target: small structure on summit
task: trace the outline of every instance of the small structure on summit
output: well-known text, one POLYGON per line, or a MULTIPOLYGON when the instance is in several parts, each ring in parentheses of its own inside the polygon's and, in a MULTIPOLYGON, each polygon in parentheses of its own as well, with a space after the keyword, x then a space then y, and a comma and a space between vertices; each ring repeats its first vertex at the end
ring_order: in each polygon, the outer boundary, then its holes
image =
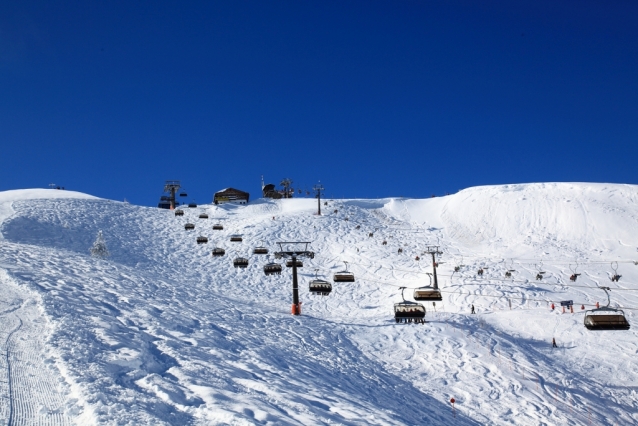
POLYGON ((261 178, 262 196, 265 198, 277 199, 286 198, 292 198, 294 194, 294 188, 292 188, 292 180, 287 178, 283 180, 280 184, 283 189, 277 191, 275 184, 270 183, 265 185, 263 175, 261 178))
POLYGON ((249 200, 249 193, 237 189, 231 188, 227 188, 214 193, 213 203, 216 205, 228 203, 242 204, 243 205, 247 204, 249 200))
POLYGON ((264 184, 262 178, 262 193, 264 198, 279 199, 283 198, 282 194, 277 191, 274 184, 264 184))

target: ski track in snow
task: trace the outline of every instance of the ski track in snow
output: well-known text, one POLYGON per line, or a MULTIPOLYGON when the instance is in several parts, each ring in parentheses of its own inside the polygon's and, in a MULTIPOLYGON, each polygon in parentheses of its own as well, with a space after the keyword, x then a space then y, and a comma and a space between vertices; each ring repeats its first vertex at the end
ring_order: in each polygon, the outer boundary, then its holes
POLYGON ((38 308, 37 303, 33 296, 12 285, 5 272, 1 280, 3 293, 3 309, 0 313, 0 320, 4 337, 2 344, 3 355, 2 360, 2 394, 3 402, 1 415, 8 425, 70 425, 72 420, 64 413, 65 397, 57 385, 55 371, 46 367, 44 346, 42 331, 46 326, 46 322, 38 308))
MULTIPOLYGON (((41 194, 0 194, 3 240, 0 244, 0 268, 5 270, 0 308, 3 357, 0 414, 9 424, 469 424, 630 424, 638 422, 636 311, 625 311, 634 328, 627 332, 587 332, 579 305, 573 315, 549 310, 548 303, 571 299, 577 304, 603 302, 605 295, 596 285, 609 285, 609 265, 594 263, 600 259, 633 260, 638 236, 635 186, 592 184, 533 184, 470 188, 452 196, 429 200, 330 200, 317 217, 315 199, 257 201, 245 206, 200 206, 177 218, 170 212, 72 194, 67 198, 50 199, 41 194), (400 300, 399 284, 411 288, 428 284, 432 261, 424 252, 427 245, 441 246, 439 278, 445 300, 427 308, 427 325, 395 325, 391 305, 400 300), (276 241, 311 241, 316 256, 299 270, 303 316, 290 316, 290 271, 285 269, 281 276, 264 276, 261 267, 272 259, 276 241), (344 268, 345 260, 358 279, 356 283, 337 283, 329 297, 309 295, 306 285, 317 269, 323 279, 344 268), (101 229, 112 256, 104 260, 89 257, 88 249, 101 229), (582 274, 572 288, 567 277, 577 260, 582 274), (233 257, 250 258, 246 270, 232 268, 233 257), (542 282, 534 279, 542 257, 546 274, 542 282), (211 249, 217 246, 227 249, 224 257, 212 258, 211 249), (270 255, 252 255, 253 247, 268 246, 270 255), (230 243, 230 234, 244 234, 242 243, 230 243), (195 244, 199 235, 209 237, 209 244, 195 244), (195 231, 184 231, 186 222, 195 223, 195 231), (512 279, 503 279, 507 269, 515 269, 512 279), (477 306, 478 315, 469 315, 469 304, 477 306), (223 231, 211 230, 217 221, 225 226, 223 231), (456 398, 456 418, 448 400, 456 398), (481 265, 486 270, 482 278, 475 273, 481 265), (551 350, 552 336, 561 348, 551 350), (211 219, 197 218, 205 210, 211 219)), ((637 287, 638 268, 630 263, 620 263, 621 281, 612 285, 612 306, 638 307, 637 287)))

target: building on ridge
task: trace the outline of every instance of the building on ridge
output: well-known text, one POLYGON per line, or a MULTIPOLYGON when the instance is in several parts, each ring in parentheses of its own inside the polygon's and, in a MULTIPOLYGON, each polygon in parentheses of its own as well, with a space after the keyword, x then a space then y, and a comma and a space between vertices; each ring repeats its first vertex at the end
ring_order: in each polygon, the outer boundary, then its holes
POLYGON ((249 193, 233 188, 227 188, 219 191, 214 194, 213 203, 217 205, 221 204, 230 203, 239 204, 244 205, 248 203, 249 199, 249 193))

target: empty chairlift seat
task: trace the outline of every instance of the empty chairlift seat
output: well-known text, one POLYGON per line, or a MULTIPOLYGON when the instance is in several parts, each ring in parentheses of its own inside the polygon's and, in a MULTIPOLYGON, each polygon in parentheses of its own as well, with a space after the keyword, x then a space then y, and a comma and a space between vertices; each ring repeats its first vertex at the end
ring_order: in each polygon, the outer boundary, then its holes
POLYGON ((185 211, 177 209, 179 210, 175 210, 175 216, 183 216, 185 211))
POLYGON ((630 326, 622 310, 605 307, 602 308, 586 311, 584 321, 585 327, 590 330, 629 330, 630 326))
POLYGON ((202 219, 208 219, 208 215, 205 213, 203 213, 199 215, 199 218, 202 219))
POLYGON ((268 249, 265 247, 257 247, 253 250, 253 254, 268 254, 268 249))
POLYGON ((234 259, 233 264, 235 268, 247 268, 249 263, 248 258, 238 257, 234 259))
POLYGON ((222 248, 217 247, 219 248, 214 248, 212 252, 212 256, 214 257, 218 257, 226 255, 225 254, 225 250, 222 248))
POLYGON ((223 230, 223 226, 220 224, 215 224, 212 229, 215 230, 223 230))
POLYGON ((333 281, 336 282, 355 282, 355 278, 353 273, 351 272, 345 271, 341 271, 336 273, 333 275, 333 281))
POLYGON ((192 202, 188 204, 188 207, 191 208, 197 208, 197 204, 193 202, 192 202))
POLYGON ((197 244, 201 244, 208 243, 208 238, 204 236, 200 236, 198 237, 197 238, 197 244))
POLYGON ((427 286, 425 287, 418 288, 414 290, 413 299, 419 301, 442 301, 442 297, 441 292, 437 289, 433 289, 435 288, 427 286))
POLYGON ((194 230, 195 226, 195 225, 191 223, 188 223, 184 225, 185 230, 194 230))
POLYGON ((276 263, 272 262, 274 263, 270 263, 266 264, 263 268, 265 276, 266 275, 272 275, 277 274, 277 275, 281 274, 282 270, 282 266, 280 264, 276 263))
POLYGON ((230 236, 230 241, 233 242, 242 242, 243 240, 242 235, 235 234, 230 236))
POLYGON ((585 312, 584 324, 587 329, 592 330, 629 330, 630 326, 622 310, 609 307, 610 301, 609 291, 611 291, 610 287, 605 287, 599 286, 600 289, 604 290, 608 298, 608 302, 605 307, 589 310, 585 312))
POLYGON ((348 271, 348 262, 343 261, 346 265, 346 270, 338 272, 336 272, 333 276, 333 281, 336 282, 353 282, 355 281, 355 277, 353 273, 348 271))
MULTIPOLYGON (((293 267, 293 261, 294 260, 290 259, 286 261, 286 267, 290 268, 293 267)), ((301 260, 297 259, 296 260, 295 262, 297 267, 299 268, 303 267, 303 263, 301 260)))

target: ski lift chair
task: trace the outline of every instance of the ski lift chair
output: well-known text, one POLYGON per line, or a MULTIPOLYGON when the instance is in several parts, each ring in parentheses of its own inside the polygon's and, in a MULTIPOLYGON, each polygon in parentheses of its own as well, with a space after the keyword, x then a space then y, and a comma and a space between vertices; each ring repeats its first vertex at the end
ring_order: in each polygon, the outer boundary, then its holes
POLYGON ((220 224, 216 224, 214 225, 213 225, 212 229, 215 230, 223 230, 223 226, 220 224))
POLYGON ((615 261, 611 263, 611 266, 614 272, 610 279, 613 282, 619 282, 619 281, 622 276, 623 275, 619 275, 617 271, 618 267, 618 262, 615 262, 615 261))
POLYGON ((253 251, 253 254, 268 254, 268 250, 266 247, 258 246, 260 247, 256 247, 253 251))
POLYGON ((570 270, 572 273, 570 277, 569 276, 570 281, 575 282, 577 281, 577 277, 581 275, 580 273, 577 273, 578 263, 577 261, 576 264, 574 268, 573 269, 571 263, 569 266, 570 270))
POLYGON ((249 262, 247 258, 239 257, 238 257, 234 259, 233 264, 235 268, 247 268, 249 262))
POLYGON ((517 271, 513 269, 513 259, 510 259, 509 266, 505 273, 505 278, 511 278, 513 272, 515 272, 517 271))
POLYGON ((440 290, 434 288, 430 286, 424 286, 426 287, 421 287, 414 290, 413 299, 419 301, 442 301, 442 296, 440 290))
POLYGON ((394 304, 394 314, 396 323, 420 323, 425 324, 425 320, 426 308, 420 303, 410 301, 406 301, 403 293, 406 287, 401 287, 403 301, 394 304))
MULTIPOLYGON (((293 267, 293 261, 292 259, 288 259, 286 262, 286 267, 290 268, 293 267)), ((297 267, 299 268, 303 267, 303 263, 301 260, 297 259, 296 260, 295 262, 297 267)))
POLYGON ((202 219, 208 219, 208 214, 204 213, 203 213, 199 215, 199 218, 202 219))
POLYGON ((543 280, 544 278, 544 274, 546 274, 546 271, 543 271, 543 264, 542 259, 540 263, 541 264, 535 265, 537 269, 537 273, 535 279, 538 280, 543 280))
POLYGON ((272 262, 267 264, 263 267, 264 273, 266 275, 273 275, 275 274, 280 275, 282 271, 282 266, 276 262, 272 262))
POLYGON ((194 230, 195 226, 195 225, 191 223, 188 223, 184 225, 185 230, 194 230))
POLYGON ((348 262, 344 262, 346 266, 346 270, 337 272, 333 275, 333 281, 336 282, 353 282, 355 281, 355 277, 353 273, 348 271, 348 262))
POLYGON ((427 286, 425 286, 415 289, 413 295, 414 300, 421 301, 442 301, 442 297, 441 293, 439 289, 435 289, 432 285, 432 273, 427 273, 430 279, 430 284, 427 286))
POLYGON ((325 296, 329 295, 332 290, 332 284, 325 280, 319 279, 317 275, 318 269, 315 269, 315 278, 309 282, 309 291, 311 294, 325 296))
POLYGON ((608 299, 608 304, 604 307, 585 311, 584 325, 588 330, 629 330, 630 326, 622 310, 609 307, 610 301, 610 297, 608 291, 610 291, 610 287, 599 287, 606 292, 608 299))
POLYGON ((184 215, 184 211, 180 209, 179 210, 175 210, 175 216, 182 216, 184 215))
POLYGON ((213 257, 220 257, 225 255, 225 250, 222 248, 221 248, 218 247, 213 249, 212 254, 213 257))
POLYGON ((200 236, 198 237, 197 238, 197 244, 209 243, 208 242, 208 238, 204 236, 200 236))
POLYGON ((181 197, 186 197, 189 195, 185 192, 182 192, 178 195, 181 197))
POLYGON ((242 242, 243 240, 242 235, 236 234, 230 236, 230 241, 233 242, 242 242))
POLYGON ((188 204, 188 207, 191 208, 197 208, 197 204, 194 202, 192 202, 188 204))

